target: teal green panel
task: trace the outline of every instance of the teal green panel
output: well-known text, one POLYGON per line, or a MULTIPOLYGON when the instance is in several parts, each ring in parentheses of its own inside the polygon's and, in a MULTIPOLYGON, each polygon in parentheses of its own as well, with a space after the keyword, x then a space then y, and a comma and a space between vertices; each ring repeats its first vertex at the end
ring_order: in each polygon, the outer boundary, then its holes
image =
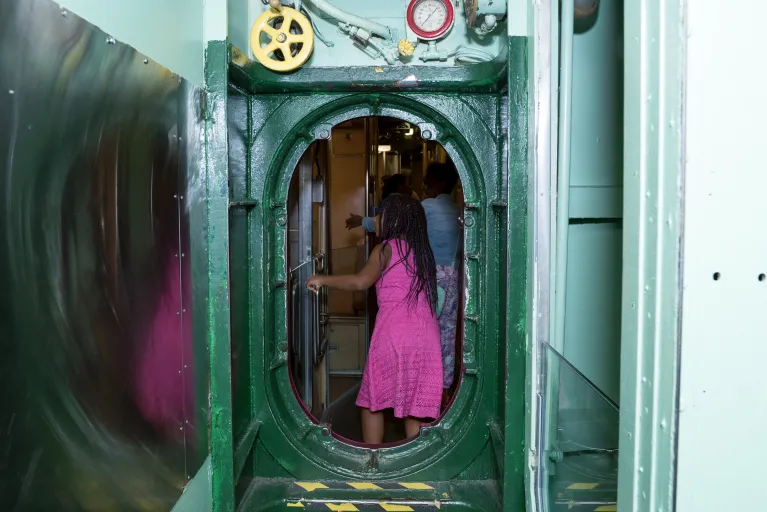
POLYGON ((572 119, 570 160, 569 237, 567 252, 567 272, 563 355, 608 395, 614 402, 619 402, 621 258, 622 233, 619 219, 623 216, 622 191, 622 157, 623 82, 622 59, 623 9, 621 1, 601 2, 596 15, 576 20, 573 48, 572 119))
POLYGON ((571 219, 620 219, 623 215, 623 190, 622 186, 606 186, 602 187, 582 186, 570 186, 570 196, 569 213, 571 219))
POLYGON ((104 44, 109 36, 131 46, 151 59, 198 85, 203 84, 203 0, 164 0, 159 2, 151 0, 112 1, 96 0, 60 0, 60 4, 106 32, 104 44))
POLYGON ((570 228, 568 257, 567 302, 565 330, 564 356, 609 396, 614 402, 619 402, 620 373, 621 277, 622 229, 618 223, 571 224, 570 228))
POLYGON ((613 187, 622 185, 623 151, 622 131, 623 121, 623 61, 622 57, 623 17, 623 0, 601 1, 597 15, 576 21, 573 45, 572 122, 571 141, 571 187, 613 187))
POLYGON ((172 509, 172 512, 211 512, 212 508, 212 503, 211 462, 210 457, 208 457, 192 480, 187 485, 181 497, 172 509))

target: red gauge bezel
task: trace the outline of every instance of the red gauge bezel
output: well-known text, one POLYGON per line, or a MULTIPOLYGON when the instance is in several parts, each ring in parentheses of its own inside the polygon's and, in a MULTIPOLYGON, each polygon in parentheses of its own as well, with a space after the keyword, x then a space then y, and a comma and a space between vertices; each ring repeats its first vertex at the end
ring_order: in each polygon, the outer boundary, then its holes
POLYGON ((454 9, 451 0, 441 0, 446 7, 447 11, 447 17, 444 25, 438 30, 431 32, 424 31, 418 28, 414 20, 414 10, 417 4, 424 0, 411 0, 407 10, 407 22, 411 30, 420 38, 428 40, 432 39, 436 39, 446 34, 452 26, 454 22, 454 9))

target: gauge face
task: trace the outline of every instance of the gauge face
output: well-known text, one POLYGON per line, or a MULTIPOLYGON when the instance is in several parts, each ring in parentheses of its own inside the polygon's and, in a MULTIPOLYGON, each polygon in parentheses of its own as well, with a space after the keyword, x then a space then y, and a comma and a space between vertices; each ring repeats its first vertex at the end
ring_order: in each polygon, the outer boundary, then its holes
POLYGON ((454 21, 454 12, 451 0, 412 0, 408 7, 407 18, 408 23, 412 31, 421 39, 436 39, 446 34, 451 27, 454 21))

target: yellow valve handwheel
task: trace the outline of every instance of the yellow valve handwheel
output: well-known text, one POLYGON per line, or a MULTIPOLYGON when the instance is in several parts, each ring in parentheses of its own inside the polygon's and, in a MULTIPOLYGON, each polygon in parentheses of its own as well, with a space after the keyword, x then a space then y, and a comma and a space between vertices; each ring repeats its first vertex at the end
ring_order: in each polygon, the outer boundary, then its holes
POLYGON ((308 18, 295 9, 287 7, 271 8, 260 15, 254 23, 251 32, 250 43, 254 56, 262 65, 271 70, 281 72, 292 71, 302 66, 308 59, 313 51, 314 37, 313 28, 308 18), (270 40, 262 47, 262 37, 265 33, 270 40), (291 28, 299 30, 298 34, 291 33, 291 28), (278 29, 275 25, 279 25, 278 29))

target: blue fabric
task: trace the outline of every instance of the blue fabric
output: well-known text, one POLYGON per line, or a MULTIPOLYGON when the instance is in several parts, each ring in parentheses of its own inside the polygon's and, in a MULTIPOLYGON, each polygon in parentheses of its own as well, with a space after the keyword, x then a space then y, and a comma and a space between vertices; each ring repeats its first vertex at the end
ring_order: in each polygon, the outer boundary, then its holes
POLYGON ((460 233, 458 220, 460 216, 460 209, 449 194, 442 194, 434 198, 428 198, 421 202, 425 211, 427 224, 427 231, 430 245, 434 254, 436 265, 451 267, 456 266, 456 256, 460 233))
POLYGON ((370 217, 363 217, 362 220, 362 226, 366 232, 371 232, 371 233, 375 231, 375 227, 374 218, 370 217))
MULTIPOLYGON (((456 265, 457 248, 460 234, 458 220, 460 216, 460 209, 449 194, 442 194, 434 198, 427 198, 421 203, 425 211, 427 224, 427 231, 430 245, 434 254, 436 265, 452 267, 456 265)), ((375 232, 374 217, 363 217, 362 226, 368 232, 375 232)), ((380 211, 380 206, 375 209, 376 216, 380 211)))
MULTIPOLYGON (((375 232, 375 228, 374 217, 362 217, 362 226, 365 231, 370 233, 375 232)), ((374 209, 374 215, 378 215, 381 209, 380 205, 374 209)))

